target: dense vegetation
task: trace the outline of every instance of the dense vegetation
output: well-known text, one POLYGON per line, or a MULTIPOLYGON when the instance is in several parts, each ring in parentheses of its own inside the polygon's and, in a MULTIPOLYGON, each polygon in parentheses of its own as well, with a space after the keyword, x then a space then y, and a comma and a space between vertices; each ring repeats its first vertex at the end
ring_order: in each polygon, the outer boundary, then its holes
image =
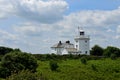
POLYGON ((45 77, 49 80, 120 80, 120 59, 114 60, 112 60, 108 58, 107 59, 95 60, 91 60, 87 61, 87 64, 85 64, 81 63, 80 59, 78 59, 74 60, 76 59, 69 60, 71 59, 59 61, 58 62, 59 67, 57 71, 51 71, 51 69, 49 67, 49 61, 38 61, 39 65, 38 70, 37 68, 38 73, 42 73, 42 74, 47 76, 45 77))
POLYGON ((120 80, 120 57, 120 49, 115 47, 109 46, 106 48, 105 49, 97 45, 96 45, 94 46, 93 46, 90 52, 91 55, 74 55, 70 54, 66 55, 45 54, 32 54, 24 52, 18 49, 14 49, 5 47, 1 47, 0 50, 0 71, 0 75, 1 79, 6 80, 120 80))
POLYGON ((120 57, 120 49, 116 47, 110 46, 109 46, 106 48, 105 49, 99 46, 100 45, 96 45, 93 47, 92 48, 90 52, 91 55, 99 56, 110 57, 114 57, 112 56, 116 57, 120 57))

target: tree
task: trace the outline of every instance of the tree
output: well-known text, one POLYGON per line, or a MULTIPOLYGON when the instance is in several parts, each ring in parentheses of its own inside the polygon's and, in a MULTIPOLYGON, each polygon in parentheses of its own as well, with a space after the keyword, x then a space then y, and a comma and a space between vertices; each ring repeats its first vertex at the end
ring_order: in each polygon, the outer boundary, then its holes
POLYGON ((0 55, 5 55, 5 54, 10 52, 14 50, 12 48, 4 47, 0 47, 0 55))
POLYGON ((116 47, 108 46, 104 51, 104 56, 108 57, 113 56, 114 53, 116 55, 114 56, 120 57, 120 49, 116 47))
POLYGON ((97 45, 94 46, 94 48, 93 46, 90 54, 93 55, 98 56, 102 56, 103 54, 104 49, 101 47, 97 45))
POLYGON ((0 76, 0 77, 4 77, 3 76, 6 77, 10 75, 12 74, 10 73, 16 73, 22 70, 29 70, 33 72, 35 72, 38 65, 37 66, 37 61, 32 55, 27 53, 23 53, 19 51, 15 51, 7 54, 3 57, 1 62, 1 66, 0 70, 3 70, 7 73, 5 75, 0 72, 0 73, 2 76, 0 76))

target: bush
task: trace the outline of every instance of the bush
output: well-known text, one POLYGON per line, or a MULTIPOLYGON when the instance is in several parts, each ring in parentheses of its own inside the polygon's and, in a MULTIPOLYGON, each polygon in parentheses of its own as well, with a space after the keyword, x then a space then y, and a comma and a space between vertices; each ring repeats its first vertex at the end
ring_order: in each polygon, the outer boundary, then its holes
POLYGON ((49 66, 50 64, 50 68, 52 71, 56 71, 59 66, 58 65, 56 61, 50 61, 49 66))
POLYGON ((81 63, 86 64, 87 64, 87 60, 86 57, 82 57, 81 59, 81 63))
POLYGON ((117 56, 115 55, 117 54, 111 54, 110 58, 113 60, 115 60, 117 56))
POLYGON ((97 71, 98 71, 96 67, 96 65, 92 64, 91 66, 92 70, 97 71))
POLYGON ((8 69, 4 67, 1 67, 0 65, 0 78, 7 78, 5 77, 10 75, 10 73, 9 69, 8 69))
POLYGON ((4 75, 0 77, 6 77, 10 75, 12 74, 10 73, 16 73, 22 70, 27 70, 27 69, 33 72, 35 72, 38 65, 37 66, 37 61, 31 54, 19 52, 20 51, 14 51, 16 52, 12 52, 7 54, 2 58, 1 64, 0 67, 1 65, 1 70, 2 70, 4 71, 0 72, 1 75, 4 75), (6 72, 6 74, 3 73, 6 72))
POLYGON ((35 73, 33 73, 28 70, 24 70, 20 72, 19 73, 13 74, 6 79, 7 80, 48 80, 46 78, 41 75, 39 75, 35 73))

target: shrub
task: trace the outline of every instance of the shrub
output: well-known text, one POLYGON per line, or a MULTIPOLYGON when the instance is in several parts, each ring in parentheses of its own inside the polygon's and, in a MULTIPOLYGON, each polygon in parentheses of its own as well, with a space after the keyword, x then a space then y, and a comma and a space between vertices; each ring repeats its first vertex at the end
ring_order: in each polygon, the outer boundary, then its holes
POLYGON ((21 71, 19 73, 13 74, 6 79, 7 80, 48 80, 46 78, 41 75, 35 74, 37 73, 32 73, 32 72, 28 70, 25 70, 21 71))
POLYGON ((117 56, 115 55, 117 54, 111 54, 110 58, 113 60, 115 60, 117 56))
POLYGON ((97 71, 98 71, 96 67, 96 65, 92 64, 91 66, 92 70, 97 71))
POLYGON ((1 70, 3 70, 3 72, 0 72, 1 75, 4 75, 0 77, 6 77, 10 75, 12 74, 10 73, 16 73, 22 70, 27 70, 27 69, 32 71, 35 72, 38 65, 37 66, 37 61, 31 54, 19 52, 20 51, 14 51, 16 52, 12 52, 7 54, 2 58, 1 64, 0 67, 1 65, 1 70), (6 74, 3 73, 6 72, 6 74))
POLYGON ((49 66, 50 64, 50 68, 52 71, 56 71, 59 66, 58 65, 56 61, 50 61, 49 66))
POLYGON ((4 67, 1 67, 0 65, 0 78, 7 78, 5 77, 10 75, 10 73, 9 69, 8 69, 4 67))
POLYGON ((86 57, 82 57, 81 59, 81 63, 86 64, 87 64, 87 60, 86 57))

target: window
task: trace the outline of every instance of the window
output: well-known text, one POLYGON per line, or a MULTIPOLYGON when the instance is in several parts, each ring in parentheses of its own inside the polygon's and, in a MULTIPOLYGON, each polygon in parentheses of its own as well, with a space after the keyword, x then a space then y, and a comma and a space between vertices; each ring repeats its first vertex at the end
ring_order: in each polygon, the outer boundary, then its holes
POLYGON ((76 44, 78 41, 79 40, 76 40, 76 44))
POLYGON ((87 51, 85 51, 85 54, 87 54, 87 51))
POLYGON ((84 42, 87 43, 87 41, 84 42))
POLYGON ((76 48, 78 48, 78 45, 76 45, 76 48))

